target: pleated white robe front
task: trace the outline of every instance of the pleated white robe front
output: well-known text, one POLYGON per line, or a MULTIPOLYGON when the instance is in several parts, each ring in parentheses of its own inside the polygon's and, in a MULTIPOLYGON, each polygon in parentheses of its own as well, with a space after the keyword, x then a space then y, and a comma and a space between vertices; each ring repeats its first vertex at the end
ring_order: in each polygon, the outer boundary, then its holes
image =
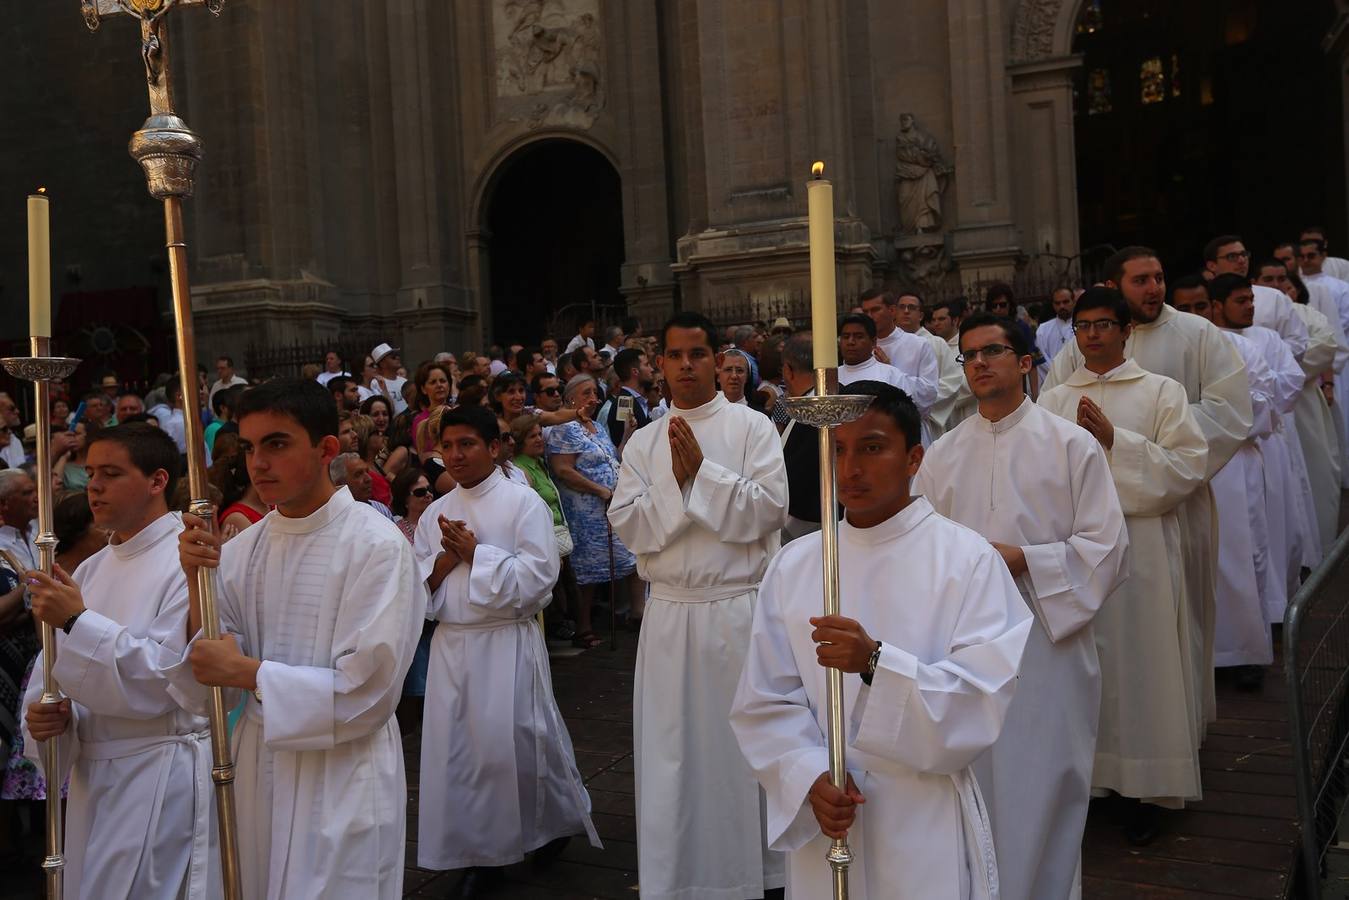
MULTIPOLYGON (((1340 439, 1334 416, 1320 387, 1322 373, 1342 371, 1349 358, 1349 349, 1337 320, 1333 321, 1309 305, 1296 304, 1294 308, 1307 324, 1310 336, 1309 347, 1300 362, 1305 378, 1294 412, 1293 418, 1311 486, 1314 514, 1322 554, 1330 549, 1338 532, 1341 482, 1340 459, 1340 439)), ((1319 559, 1307 564, 1314 565, 1319 559)))
MULTIPOLYGON (((72 574, 87 606, 68 635, 57 629, 55 675, 64 693, 72 699, 72 727, 60 739, 61 773, 46 776, 50 785, 70 776, 65 829, 64 897, 70 900, 209 898, 221 896, 208 726, 206 720, 180 708, 170 692, 169 674, 180 661, 186 641, 187 593, 185 577, 178 563, 178 535, 182 529, 181 517, 171 512, 151 523, 126 542, 109 545, 86 560, 72 574)), ((25 752, 41 769, 44 744, 34 740, 24 725, 25 752)), ((41 674, 31 679, 22 707, 41 700, 41 674)), ((44 659, 40 653, 33 672, 41 673, 44 659)))
MULTIPOLYGON (((1349 284, 1324 272, 1314 275, 1303 274, 1302 278, 1309 292, 1311 304, 1330 318, 1333 310, 1337 315, 1343 335, 1349 336, 1349 284)), ((1340 462, 1343 487, 1349 487, 1349 417, 1346 413, 1346 402, 1343 398, 1349 397, 1349 370, 1337 370, 1335 381, 1335 404, 1332 410, 1336 423, 1341 452, 1340 462)))
POLYGON ((965 387, 963 368, 956 359, 957 351, 951 349, 947 341, 930 332, 921 326, 914 334, 926 340, 932 348, 938 364, 938 387, 934 403, 923 419, 934 441, 959 422, 952 420, 952 415, 965 387))
POLYGON ((431 595, 429 614, 437 623, 431 642, 421 746, 418 834, 418 866, 430 869, 509 865, 556 838, 585 833, 595 847, 601 846, 590 818, 590 801, 577 768, 570 738, 553 696, 547 651, 536 617, 551 599, 561 566, 550 511, 536 492, 509 480, 496 468, 488 478, 471 488, 460 485, 431 504, 420 518, 414 541, 420 577, 428 578, 441 551, 440 517, 465 522, 479 541, 471 564, 458 563, 431 595))
MULTIPOLYGON (((394 713, 425 619, 427 596, 416 570, 412 546, 394 524, 341 487, 326 504, 305 518, 287 518, 274 511, 224 545, 217 580, 222 630, 236 635, 244 654, 263 660, 256 677, 262 701, 247 693, 247 706, 233 733, 242 896, 255 900, 390 900, 401 897, 405 862, 406 792, 402 745, 394 713)), ((208 692, 184 679, 178 702, 204 712, 208 692)), ((243 691, 226 690, 227 704, 236 705, 243 691)))
MULTIPOLYGON (((862 529, 843 522, 839 527, 841 615, 857 620, 883 648, 870 688, 854 674, 844 674, 848 770, 865 798, 848 836, 855 857, 848 882, 852 900, 916 897, 934 900, 996 897, 996 873, 990 826, 969 764, 997 739, 1016 685, 1016 673, 1031 626, 1031 616, 1002 560, 981 536, 934 513, 928 501, 916 497, 906 508, 878 526, 862 529), (895 579, 896 560, 924 561, 906 568, 903 581, 895 579)), ((809 618, 823 613, 821 538, 818 533, 794 541, 775 558, 765 578, 756 609, 750 649, 730 719, 743 752, 767 793, 769 839, 788 855, 788 896, 797 900, 829 897, 832 875, 826 856, 830 841, 821 832, 806 795, 827 764, 826 670, 817 663, 809 618)))
POLYGON ((1268 665, 1272 660, 1272 640, 1264 613, 1276 580, 1271 577, 1263 468, 1265 463, 1259 447, 1260 439, 1271 432, 1273 380, 1260 350, 1249 340, 1231 331, 1224 333, 1243 358, 1247 369, 1254 413, 1249 439, 1211 481, 1218 514, 1219 570, 1215 633, 1215 666, 1268 665))
POLYGON ((1113 371, 1099 375, 1083 367, 1066 381, 1040 394, 1039 404, 1069 422, 1076 422, 1080 398, 1091 398, 1114 426, 1114 445, 1106 453, 1129 533, 1130 573, 1092 621, 1101 668, 1102 689, 1092 786, 1173 808, 1202 797, 1194 698, 1183 689, 1188 681, 1182 644, 1189 615, 1182 565, 1178 506, 1203 485, 1208 447, 1182 388, 1175 380, 1144 371, 1134 360, 1128 360, 1113 371))
POLYGON ((988 540, 1022 547, 1029 570, 1016 580, 1035 621, 1023 657, 1019 684, 1000 738, 973 766, 989 808, 1000 867, 1001 897, 1015 900, 1065 898, 1078 889, 1080 849, 1089 799, 1100 698, 1100 669, 1090 622, 1127 574, 1128 534, 1106 457, 1095 437, 1026 399, 1017 410, 995 423, 976 414, 932 445, 916 477, 913 491, 926 497, 937 512, 979 532, 988 540))
MULTIPOLYGON (((1240 356, 1210 320, 1164 306, 1153 323, 1134 324, 1125 347, 1125 356, 1135 360, 1147 371, 1174 379, 1183 385, 1209 447, 1206 477, 1210 479, 1248 439, 1252 421, 1251 398, 1244 365, 1240 356)), ((1196 724, 1200 737, 1216 715, 1213 669, 1217 563, 1217 527, 1212 492, 1196 491, 1178 510, 1182 531, 1187 598, 1198 598, 1190 607, 1192 619, 1187 628, 1187 666, 1193 682, 1188 690, 1203 701, 1195 710, 1202 714, 1196 724)), ((1051 365, 1050 376, 1042 390, 1064 381, 1084 362, 1075 341, 1064 346, 1051 365)))
POLYGON ((728 402, 720 392, 708 403, 693 409, 678 409, 630 437, 608 514, 616 533, 637 556, 638 572, 651 586, 639 642, 634 691, 634 732, 638 853, 642 900, 743 900, 784 884, 783 855, 766 847, 762 794, 737 745, 729 723, 731 704, 747 653, 757 590, 787 517, 787 480, 779 436, 767 416, 728 402), (681 490, 673 474, 668 434, 670 417, 681 417, 690 425, 705 457, 700 469, 681 490))

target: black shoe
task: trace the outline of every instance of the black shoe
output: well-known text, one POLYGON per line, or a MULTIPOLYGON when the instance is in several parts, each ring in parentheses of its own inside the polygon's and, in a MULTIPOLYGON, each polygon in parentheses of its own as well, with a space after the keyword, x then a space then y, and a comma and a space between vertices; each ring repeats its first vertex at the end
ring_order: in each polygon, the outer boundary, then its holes
POLYGON ((536 869, 543 869, 549 867, 559 858, 571 841, 571 836, 564 836, 553 840, 534 851, 531 858, 531 864, 536 869))
POLYGON ((1237 667, 1236 678, 1236 686, 1238 690, 1246 692, 1255 692, 1262 689, 1265 676, 1265 670, 1263 666, 1249 665, 1237 667))
POLYGON ((492 892, 504 879, 503 869, 499 867, 474 867, 467 870, 460 882, 454 896, 458 898, 476 898, 486 896, 492 892))
POLYGON ((1159 807, 1151 804, 1134 801, 1134 810, 1124 828, 1124 834, 1127 841, 1133 846, 1140 847, 1149 845, 1157 838, 1161 831, 1161 811, 1159 807))

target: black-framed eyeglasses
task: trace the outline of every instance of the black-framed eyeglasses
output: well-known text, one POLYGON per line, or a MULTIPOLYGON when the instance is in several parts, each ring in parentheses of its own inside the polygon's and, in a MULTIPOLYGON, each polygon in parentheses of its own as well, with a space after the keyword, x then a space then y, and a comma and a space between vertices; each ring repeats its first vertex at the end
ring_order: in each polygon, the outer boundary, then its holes
POLYGON ((1238 252, 1233 252, 1222 255, 1222 259, 1230 263, 1236 263, 1250 258, 1250 254, 1249 251, 1240 251, 1238 252))
POLYGON ((423 498, 431 494, 432 492, 431 488, 427 487, 419 487, 411 490, 410 492, 412 496, 419 498, 423 498))
POLYGON ((1102 319, 1103 320, 1085 321, 1074 322, 1072 328, 1075 333, 1085 333, 1090 332, 1103 333, 1108 332, 1111 327, 1120 327, 1120 323, 1116 320, 1102 319))
POLYGON ((981 356, 986 363, 1014 350, 1012 347, 1001 343, 992 343, 982 347, 969 350, 958 355, 956 360, 963 366, 973 362, 981 356))

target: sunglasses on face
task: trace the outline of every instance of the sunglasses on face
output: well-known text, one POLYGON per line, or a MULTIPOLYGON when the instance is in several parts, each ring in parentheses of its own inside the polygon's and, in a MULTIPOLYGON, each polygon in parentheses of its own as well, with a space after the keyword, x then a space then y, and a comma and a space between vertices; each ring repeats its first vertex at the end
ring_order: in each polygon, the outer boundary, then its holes
POLYGON ((423 498, 431 494, 431 489, 428 487, 419 487, 411 490, 410 492, 413 497, 423 498))
POLYGON ((558 387, 549 387, 540 389, 539 393, 549 395, 560 395, 562 390, 558 387))

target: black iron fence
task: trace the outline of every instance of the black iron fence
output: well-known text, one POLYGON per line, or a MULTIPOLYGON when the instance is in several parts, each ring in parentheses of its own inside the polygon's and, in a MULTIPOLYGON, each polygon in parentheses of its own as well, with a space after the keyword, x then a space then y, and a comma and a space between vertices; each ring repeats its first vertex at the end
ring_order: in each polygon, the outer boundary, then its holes
POLYGON ((377 332, 361 330, 345 331, 336 339, 328 342, 250 345, 244 355, 244 370, 249 378, 299 377, 306 365, 313 364, 322 367, 328 351, 336 351, 343 360, 343 369, 359 379, 367 354, 379 343, 397 339, 399 335, 391 335, 385 329, 377 332))
POLYGON ((1339 840, 1338 828, 1349 787, 1346 753, 1349 745, 1349 531, 1343 532, 1318 568, 1288 604, 1283 631, 1301 842, 1300 888, 1295 895, 1315 900, 1321 896, 1320 883, 1327 850, 1339 840))

